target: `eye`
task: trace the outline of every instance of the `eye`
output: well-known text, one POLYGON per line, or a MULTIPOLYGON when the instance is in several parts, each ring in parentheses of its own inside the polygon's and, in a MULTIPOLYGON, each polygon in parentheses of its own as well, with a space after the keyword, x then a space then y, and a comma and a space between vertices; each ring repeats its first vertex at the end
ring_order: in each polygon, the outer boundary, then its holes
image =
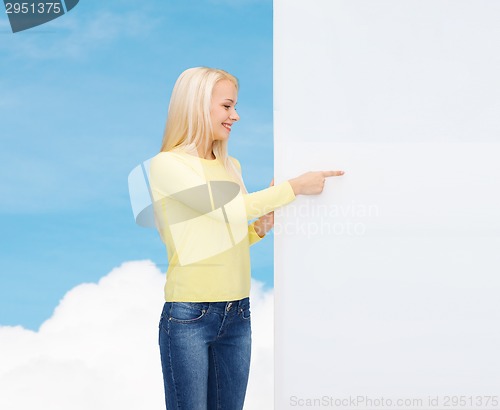
POLYGON ((228 105, 224 105, 224 106, 226 110, 230 108, 230 106, 228 105))

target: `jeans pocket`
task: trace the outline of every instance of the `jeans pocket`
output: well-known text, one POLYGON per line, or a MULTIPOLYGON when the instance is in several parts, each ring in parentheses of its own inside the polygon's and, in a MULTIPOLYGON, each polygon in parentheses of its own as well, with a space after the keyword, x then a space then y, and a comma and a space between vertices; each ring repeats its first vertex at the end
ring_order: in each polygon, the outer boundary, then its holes
POLYGON ((239 308, 239 312, 238 312, 241 318, 245 320, 249 320, 251 318, 251 314, 249 305, 244 305, 239 308))
POLYGON ((195 322, 199 320, 205 316, 208 307, 204 303, 188 302, 171 302, 169 311, 168 316, 168 320, 179 323, 190 323, 195 322))

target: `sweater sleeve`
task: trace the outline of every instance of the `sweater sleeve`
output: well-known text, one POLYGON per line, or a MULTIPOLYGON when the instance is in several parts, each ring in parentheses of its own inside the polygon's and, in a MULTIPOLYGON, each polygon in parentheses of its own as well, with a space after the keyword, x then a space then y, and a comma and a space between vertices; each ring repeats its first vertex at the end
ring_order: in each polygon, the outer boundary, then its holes
POLYGON ((259 236, 256 231, 254 225, 255 225, 255 221, 248 225, 248 230, 249 244, 250 246, 258 242, 263 239, 266 235, 262 237, 259 236))
MULTIPOLYGON (((285 181, 277 185, 272 186, 262 190, 247 194, 243 194, 247 217, 248 221, 257 218, 291 202, 296 198, 292 187, 288 181, 285 181)), ((236 158, 232 158, 237 165, 241 173, 241 166, 239 162, 236 158)))

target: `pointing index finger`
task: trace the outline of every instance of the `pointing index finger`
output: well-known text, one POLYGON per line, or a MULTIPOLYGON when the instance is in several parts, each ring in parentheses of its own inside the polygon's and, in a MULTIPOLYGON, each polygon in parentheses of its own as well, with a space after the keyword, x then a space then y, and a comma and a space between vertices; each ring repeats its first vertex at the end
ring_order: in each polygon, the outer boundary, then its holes
POLYGON ((326 177, 336 176, 340 176, 344 174, 344 171, 337 170, 339 171, 323 171, 323 176, 326 177))

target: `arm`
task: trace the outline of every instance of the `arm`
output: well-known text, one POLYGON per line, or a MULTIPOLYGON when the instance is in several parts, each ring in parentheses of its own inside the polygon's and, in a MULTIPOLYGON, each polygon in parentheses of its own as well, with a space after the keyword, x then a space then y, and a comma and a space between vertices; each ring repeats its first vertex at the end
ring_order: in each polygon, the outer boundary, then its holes
POLYGON ((258 242, 262 239, 264 238, 265 234, 264 234, 261 236, 258 234, 255 228, 255 223, 258 221, 254 221, 254 222, 248 225, 248 230, 249 242, 250 246, 258 242))
MULTIPOLYGON (((249 220, 260 217, 272 211, 293 201, 296 197, 290 181, 285 181, 277 185, 271 186, 262 190, 247 194, 243 194, 247 219, 249 220)), ((241 165, 237 159, 233 158, 234 161, 238 167, 241 174, 241 165)))
MULTIPOLYGON (((267 212, 268 209, 274 209, 295 199, 295 192, 290 193, 290 192, 285 185, 285 192, 280 186, 279 190, 264 190, 249 194, 244 195, 244 199, 247 215, 249 218, 256 216, 260 216, 258 220, 255 221, 248 226, 248 232, 250 243, 250 245, 259 242, 274 225, 274 211, 267 212), (269 201, 269 195, 271 195, 271 199, 275 203, 269 201)), ((232 158, 233 162, 237 165, 241 174, 241 166, 238 160, 232 158)), ((274 178, 270 185, 272 188, 274 185, 274 178)))
MULTIPOLYGON (((213 189, 209 190, 203 169, 198 169, 190 163, 186 163, 183 159, 172 153, 163 153, 152 158, 149 167, 149 177, 152 199, 155 206, 155 215, 157 227, 161 229, 174 224, 203 216, 200 220, 200 227, 209 222, 226 225, 225 217, 230 215, 230 220, 234 220, 229 213, 225 216, 217 202, 226 203, 228 199, 239 195, 240 189, 236 183, 227 181, 212 181, 211 185, 213 189), (216 196, 227 198, 221 202, 216 200, 216 196)), ((291 184, 287 181, 282 184, 249 194, 243 194, 240 198, 243 207, 241 216, 232 215, 238 218, 246 218, 247 221, 267 214, 274 209, 296 199, 291 184)), ((269 229, 263 229, 259 220, 247 226, 247 231, 251 244, 260 241, 269 229)), ((232 158, 236 164, 241 169, 237 160, 232 158)))
POLYGON ((247 216, 248 219, 258 218, 272 211, 293 201, 296 197, 288 180, 279 184, 253 193, 243 194, 247 216))

